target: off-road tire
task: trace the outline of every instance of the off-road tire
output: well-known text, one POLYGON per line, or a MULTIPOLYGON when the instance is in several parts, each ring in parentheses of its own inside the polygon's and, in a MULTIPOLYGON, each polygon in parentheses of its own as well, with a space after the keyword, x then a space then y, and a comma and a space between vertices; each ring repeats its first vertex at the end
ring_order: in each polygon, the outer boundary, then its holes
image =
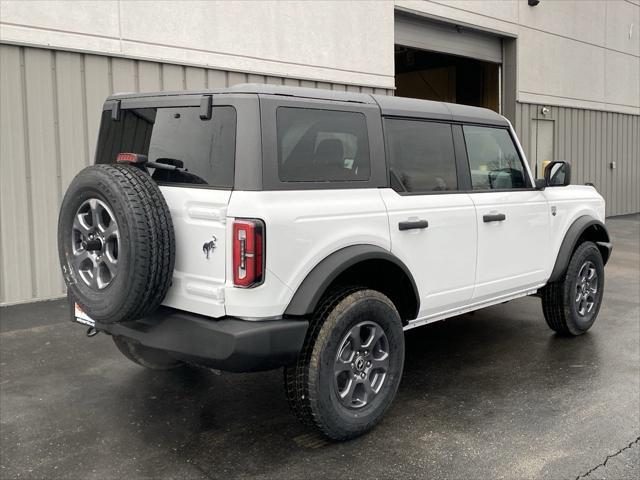
POLYGON ((58 235, 59 257, 66 284, 73 297, 87 314, 100 323, 110 323, 130 321, 146 316, 159 306, 170 287, 175 259, 175 237, 170 211, 163 196, 158 187, 148 174, 137 167, 118 164, 102 164, 84 168, 72 181, 63 200, 58 223, 58 235), (119 232, 119 241, 117 273, 105 288, 98 290, 85 283, 73 265, 72 234, 73 223, 81 204, 90 199, 97 199, 108 206, 116 219, 119 232))
POLYGON ((118 336, 114 336, 113 341, 120 352, 127 358, 133 362, 149 369, 156 370, 168 370, 183 366, 184 363, 171 357, 167 352, 160 350, 144 346, 127 338, 118 336))
POLYGON ((393 303, 380 292, 360 287, 346 287, 334 291, 325 297, 312 317, 302 350, 296 364, 285 368, 284 376, 285 390, 289 405, 295 416, 305 424, 314 427, 327 437, 336 440, 345 440, 359 436, 371 429, 379 422, 394 399, 402 375, 404 360, 404 336, 400 317, 393 303), (373 321, 383 330, 388 341, 389 353, 389 365, 388 374, 380 391, 371 403, 361 408, 352 410, 340 404, 332 383, 334 376, 333 363, 342 338, 349 329, 364 321, 373 321))
POLYGON ((565 336, 577 336, 586 332, 594 323, 598 314, 602 301, 604 290, 604 265, 600 251, 593 242, 586 241, 580 244, 573 253, 566 272, 560 280, 548 284, 541 291, 542 306, 545 319, 549 327, 560 335, 565 336), (580 279, 579 275, 586 262, 590 262, 595 268, 597 276, 597 291, 592 309, 588 315, 580 316, 576 303, 577 290, 580 279))

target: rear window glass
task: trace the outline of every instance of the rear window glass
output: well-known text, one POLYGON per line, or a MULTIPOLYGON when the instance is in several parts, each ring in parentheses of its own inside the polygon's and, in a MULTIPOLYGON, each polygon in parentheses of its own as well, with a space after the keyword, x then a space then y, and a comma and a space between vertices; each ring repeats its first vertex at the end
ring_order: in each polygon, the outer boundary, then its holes
POLYGON ((277 111, 278 173, 281 181, 321 182, 332 181, 367 181, 370 176, 370 157, 365 115, 360 113, 340 111, 286 107, 280 107, 277 111))
POLYGON ((150 162, 163 163, 182 167, 186 171, 173 171, 156 169, 153 173, 153 178, 160 183, 185 184, 196 184, 227 188, 233 187, 236 130, 236 112, 232 106, 213 107, 212 119, 204 120, 199 118, 200 111, 199 107, 151 108, 122 110, 120 121, 111 120, 111 111, 104 111, 101 126, 96 156, 96 163, 114 163, 118 154, 127 152, 147 155, 150 162))
POLYGON ((398 191, 417 192, 450 191, 458 188, 451 124, 409 120, 385 119, 385 130, 388 152, 388 157, 392 186, 398 191))

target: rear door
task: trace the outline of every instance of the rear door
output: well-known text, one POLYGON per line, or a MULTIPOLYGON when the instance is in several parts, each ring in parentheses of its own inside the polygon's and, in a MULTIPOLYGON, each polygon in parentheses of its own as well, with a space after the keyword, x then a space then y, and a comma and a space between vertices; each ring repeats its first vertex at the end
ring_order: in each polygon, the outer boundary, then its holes
POLYGON ((454 146, 454 137, 458 137, 461 145, 461 128, 447 123, 408 119, 385 118, 384 124, 391 188, 380 190, 388 211, 391 246, 391 251, 410 268, 420 292, 420 309, 418 321, 423 322, 466 305, 472 297, 474 286, 476 262, 476 217, 474 205, 458 179, 457 164, 460 154, 454 146))
POLYGON ((471 125, 466 124, 463 128, 471 176, 472 191, 471 196, 477 211, 478 249, 477 275, 474 299, 478 301, 496 298, 539 286, 544 280, 548 240, 550 211, 543 193, 533 188, 529 174, 509 128, 471 125))
POLYGON ((202 108, 192 103, 200 101, 201 96, 192 96, 192 101, 182 106, 178 100, 165 107, 153 107, 153 102, 141 103, 139 108, 128 108, 124 102, 119 119, 112 119, 110 110, 104 113, 96 159, 96 163, 112 163, 119 153, 128 152, 147 155, 150 162, 182 167, 179 171, 148 169, 159 186, 171 212, 176 242, 176 258, 172 285, 162 304, 214 317, 225 316, 224 298, 226 254, 226 212, 234 182, 237 113, 233 105, 214 99, 210 116, 202 115, 202 108))

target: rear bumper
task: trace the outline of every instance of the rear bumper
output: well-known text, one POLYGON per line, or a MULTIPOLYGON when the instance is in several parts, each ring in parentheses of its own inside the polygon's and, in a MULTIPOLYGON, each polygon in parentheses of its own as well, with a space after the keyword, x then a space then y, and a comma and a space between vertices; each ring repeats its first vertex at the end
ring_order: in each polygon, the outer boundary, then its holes
POLYGON ((116 324, 102 324, 96 321, 96 329, 113 335, 129 338, 145 346, 167 351, 176 358, 223 370, 235 372, 244 372, 266 370, 276 368, 294 363, 303 344, 308 325, 306 320, 247 321, 228 317, 220 319, 214 319, 162 306, 152 316, 132 322, 116 324))

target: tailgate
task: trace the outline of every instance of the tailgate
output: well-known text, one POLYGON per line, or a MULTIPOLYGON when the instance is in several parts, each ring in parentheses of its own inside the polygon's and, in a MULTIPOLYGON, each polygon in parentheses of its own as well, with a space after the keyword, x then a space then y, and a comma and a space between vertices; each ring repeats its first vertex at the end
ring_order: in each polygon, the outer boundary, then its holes
POLYGON ((226 213, 231 191, 200 188, 161 186, 160 188, 170 209, 175 231, 176 249, 175 266, 172 285, 162 305, 218 318, 225 315, 224 302, 226 244, 226 213))
POLYGON ((123 108, 119 115, 114 115, 110 109, 103 112, 95 163, 115 163, 120 152, 147 156, 150 163, 161 164, 176 168, 159 168, 148 163, 150 172, 163 194, 170 210, 174 226, 176 243, 175 262, 172 284, 164 301, 164 305, 212 317, 224 317, 225 255, 225 232, 226 212, 234 182, 236 135, 236 109, 227 105, 214 105, 208 113, 199 106, 193 106, 194 100, 203 101, 197 97, 171 101, 178 106, 167 106, 164 100, 135 100, 133 108, 123 108))

